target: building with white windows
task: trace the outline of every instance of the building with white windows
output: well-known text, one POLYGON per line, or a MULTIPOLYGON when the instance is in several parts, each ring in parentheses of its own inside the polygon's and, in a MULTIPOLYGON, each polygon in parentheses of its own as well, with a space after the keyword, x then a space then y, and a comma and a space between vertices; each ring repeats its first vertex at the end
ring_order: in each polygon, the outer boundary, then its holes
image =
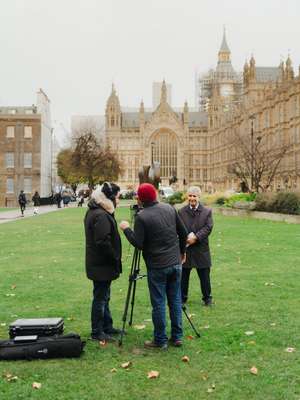
POLYGON ((53 174, 52 145, 52 129, 50 109, 50 100, 41 88, 37 94, 37 104, 32 106, 18 107, 9 106, 0 108, 0 207, 6 207, 16 206, 19 192, 23 190, 30 201, 34 192, 38 191, 41 197, 49 196, 51 194, 53 174))

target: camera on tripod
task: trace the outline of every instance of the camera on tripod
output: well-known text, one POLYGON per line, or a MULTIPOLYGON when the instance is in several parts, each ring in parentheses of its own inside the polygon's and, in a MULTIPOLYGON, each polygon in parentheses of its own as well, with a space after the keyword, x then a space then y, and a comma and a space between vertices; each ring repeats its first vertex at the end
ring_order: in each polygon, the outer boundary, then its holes
MULTIPOLYGON (((131 270, 129 276, 129 283, 123 315, 122 319, 123 323, 122 329, 119 341, 119 346, 121 346, 123 339, 130 304, 131 306, 129 322, 129 326, 133 325, 132 324, 133 318, 133 313, 135 300, 136 286, 137 281, 148 275, 144 274, 140 274, 140 265, 141 251, 142 245, 139 245, 139 249, 135 247, 131 266, 131 270)), ((139 172, 139 178, 140 184, 145 183, 150 183, 158 189, 159 181, 160 183, 159 163, 154 162, 152 167, 148 166, 144 166, 139 172)), ((130 207, 131 219, 131 224, 143 208, 138 200, 137 204, 130 207)), ((200 335, 194 326, 186 310, 186 306, 182 306, 182 310, 198 338, 200 335)), ((128 221, 124 221, 125 225, 121 226, 123 222, 120 223, 121 229, 125 229, 129 227, 128 221)), ((153 187, 151 190, 153 191, 153 187)))

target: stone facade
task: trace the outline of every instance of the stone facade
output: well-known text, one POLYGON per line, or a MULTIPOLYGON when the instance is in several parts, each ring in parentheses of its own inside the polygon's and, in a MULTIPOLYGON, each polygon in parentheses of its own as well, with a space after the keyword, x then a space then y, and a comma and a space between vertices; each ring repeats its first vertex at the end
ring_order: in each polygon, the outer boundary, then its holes
POLYGON ((136 186, 138 182, 138 171, 141 166, 150 164, 154 161, 160 161, 162 185, 169 185, 169 179, 175 176, 177 180, 174 185, 179 189, 183 189, 185 185, 200 183, 207 189, 205 184, 208 167, 208 154, 207 115, 204 111, 190 112, 186 102, 181 110, 176 111, 168 104, 166 85, 164 81, 162 85, 160 105, 153 111, 146 111, 142 101, 138 112, 122 112, 119 100, 114 87, 107 102, 106 111, 106 138, 109 145, 120 157, 123 168, 123 172, 118 182, 121 187, 136 186))
POLYGON ((138 185, 138 169, 143 165, 147 165, 159 160, 161 167, 162 184, 166 185, 173 176, 177 177, 176 188, 183 189, 188 185, 200 185, 203 190, 211 192, 218 190, 240 190, 241 182, 230 170, 237 157, 237 150, 233 142, 237 133, 247 139, 251 134, 253 141, 261 141, 269 150, 289 145, 289 149, 282 160, 269 190, 300 190, 300 73, 295 78, 290 57, 277 67, 257 67, 252 55, 249 65, 246 61, 243 74, 236 73, 231 64, 231 55, 224 32, 222 43, 218 55, 218 62, 215 70, 211 70, 204 77, 200 111, 190 111, 186 102, 180 111, 168 105, 165 82, 162 86, 160 103, 156 109, 146 111, 142 101, 138 112, 123 112, 114 87, 106 105, 106 138, 112 149, 116 151, 122 161, 123 173, 119 178, 120 187, 134 186, 138 185))
POLYGON ((34 192, 37 190, 41 196, 48 196, 51 192, 51 176, 52 172, 51 147, 51 138, 52 132, 47 118, 49 117, 48 106, 40 97, 46 96, 42 91, 38 91, 38 106, 22 107, 4 107, 0 108, 0 207, 9 207, 16 206, 18 197, 20 190, 24 190, 27 197, 30 201, 34 192), (40 105, 43 104, 44 108, 40 105))

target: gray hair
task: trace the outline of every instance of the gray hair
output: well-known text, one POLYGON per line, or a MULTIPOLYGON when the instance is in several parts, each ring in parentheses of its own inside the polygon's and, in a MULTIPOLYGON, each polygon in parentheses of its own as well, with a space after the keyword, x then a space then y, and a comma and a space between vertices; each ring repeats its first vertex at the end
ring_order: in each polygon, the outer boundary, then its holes
POLYGON ((190 194, 194 195, 199 197, 201 195, 201 191, 200 187, 196 186, 191 186, 190 188, 189 186, 187 193, 190 194))

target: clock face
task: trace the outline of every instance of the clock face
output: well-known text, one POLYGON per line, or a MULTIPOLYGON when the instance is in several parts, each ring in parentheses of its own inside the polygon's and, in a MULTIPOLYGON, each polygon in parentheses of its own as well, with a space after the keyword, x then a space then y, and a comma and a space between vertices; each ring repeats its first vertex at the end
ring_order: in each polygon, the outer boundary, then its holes
POLYGON ((224 84, 222 85, 221 86, 221 96, 223 97, 227 97, 233 95, 233 89, 232 85, 228 84, 224 84))

